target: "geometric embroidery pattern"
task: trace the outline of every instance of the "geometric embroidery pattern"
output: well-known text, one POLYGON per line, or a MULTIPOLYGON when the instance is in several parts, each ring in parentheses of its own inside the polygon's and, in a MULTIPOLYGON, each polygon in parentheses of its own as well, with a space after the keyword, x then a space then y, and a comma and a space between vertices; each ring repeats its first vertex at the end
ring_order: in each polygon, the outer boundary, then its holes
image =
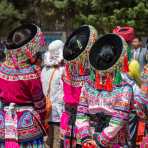
POLYGON ((26 111, 28 112, 24 112, 21 117, 18 123, 18 128, 25 128, 29 127, 33 125, 33 117, 30 112, 26 111))

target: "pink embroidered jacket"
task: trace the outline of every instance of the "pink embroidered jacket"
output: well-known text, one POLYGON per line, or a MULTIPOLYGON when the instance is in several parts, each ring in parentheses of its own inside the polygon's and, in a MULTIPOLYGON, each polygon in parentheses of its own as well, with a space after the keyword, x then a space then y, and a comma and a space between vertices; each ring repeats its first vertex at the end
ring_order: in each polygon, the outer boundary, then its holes
POLYGON ((20 71, 13 68, 7 67, 7 66, 2 64, 0 68, 0 86, 1 84, 0 91, 0 101, 5 104, 14 103, 18 105, 25 105, 34 106, 35 110, 40 114, 42 120, 43 118, 44 120, 45 108, 45 99, 43 94, 41 82, 39 77, 32 67, 30 66, 26 68, 20 70, 20 71))

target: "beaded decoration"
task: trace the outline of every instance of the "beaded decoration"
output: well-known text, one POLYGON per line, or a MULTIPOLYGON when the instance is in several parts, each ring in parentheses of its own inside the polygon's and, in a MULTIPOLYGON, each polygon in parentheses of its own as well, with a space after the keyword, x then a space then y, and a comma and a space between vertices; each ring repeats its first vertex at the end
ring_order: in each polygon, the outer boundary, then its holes
POLYGON ((121 38, 122 42, 122 49, 123 47, 120 57, 113 66, 105 70, 98 70, 93 67, 93 65, 91 65, 90 76, 90 80, 94 82, 94 87, 97 89, 103 90, 112 91, 112 86, 115 85, 119 85, 122 81, 122 77, 120 72, 122 72, 127 73, 128 71, 128 60, 129 62, 128 58, 129 56, 127 50, 128 46, 124 39, 123 38, 119 36, 121 38))
MULTIPOLYGON (((68 80, 72 79, 69 77, 74 76, 81 76, 88 75, 88 69, 90 68, 89 59, 88 61, 89 52, 91 48, 95 42, 98 36, 97 33, 96 29, 92 26, 88 25, 90 32, 90 33, 89 37, 88 42, 84 51, 78 56, 74 59, 70 61, 65 60, 66 66, 66 76, 68 80)), ((86 26, 85 24, 84 26, 86 26)))
POLYGON ((22 80, 27 80, 39 78, 40 68, 36 67, 38 66, 31 65, 28 61, 28 60, 32 60, 32 57, 38 52, 43 50, 45 43, 44 36, 39 27, 37 25, 37 32, 33 38, 29 42, 25 44, 21 47, 16 49, 6 49, 5 51, 6 55, 6 59, 4 63, 1 64, 0 71, 0 78, 7 80, 13 81, 22 80))
POLYGON ((21 67, 25 64, 27 60, 32 58, 37 52, 42 51, 45 44, 44 36, 39 27, 37 25, 36 28, 37 26, 37 31, 36 35, 32 38, 32 40, 28 42, 28 43, 19 48, 15 49, 10 49, 6 51, 6 58, 7 64, 11 66, 12 65, 16 64, 16 65, 21 67))

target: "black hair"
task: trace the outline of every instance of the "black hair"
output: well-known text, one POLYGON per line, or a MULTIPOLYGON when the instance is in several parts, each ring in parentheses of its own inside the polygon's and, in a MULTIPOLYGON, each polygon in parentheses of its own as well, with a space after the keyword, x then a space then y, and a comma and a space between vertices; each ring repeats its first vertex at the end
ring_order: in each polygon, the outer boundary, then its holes
POLYGON ((9 33, 9 34, 6 41, 6 45, 7 49, 15 49, 19 48, 27 43, 36 35, 37 31, 37 26, 33 24, 25 24, 27 25, 22 25, 18 27, 9 33), (20 40, 22 37, 22 41, 20 40), (19 41, 21 42, 18 42, 19 41))
POLYGON ((135 36, 133 40, 136 39, 138 39, 139 43, 140 41, 141 43, 142 39, 140 36, 136 36, 136 38, 135 36))

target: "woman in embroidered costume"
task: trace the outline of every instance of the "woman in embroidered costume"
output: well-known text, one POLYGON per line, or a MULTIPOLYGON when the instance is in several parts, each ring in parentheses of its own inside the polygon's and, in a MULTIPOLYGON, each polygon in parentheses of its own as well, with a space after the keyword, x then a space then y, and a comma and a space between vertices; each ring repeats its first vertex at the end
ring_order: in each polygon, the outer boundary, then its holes
POLYGON ((40 78, 40 67, 35 66, 36 58, 36 53, 42 50, 43 45, 45 44, 44 40, 44 36, 39 27, 33 24, 27 24, 19 27, 10 33, 7 39, 6 45, 7 49, 6 56, 6 61, 1 65, 0 70, 0 85, 1 83, 0 92, 0 99, 2 102, 0 113, 0 148, 7 148, 44 148, 43 136, 46 134, 42 125, 44 124, 45 108, 45 99, 43 94, 42 89, 40 78))
POLYGON ((128 147, 128 142, 129 138, 128 133, 128 126, 129 114, 131 110, 132 106, 130 105, 134 103, 133 96, 133 87, 127 82, 122 79, 122 74, 126 74, 128 71, 127 45, 122 38, 115 34, 107 34, 102 37, 96 41, 90 52, 89 56, 91 67, 90 78, 84 85, 81 92, 81 97, 80 102, 78 106, 78 110, 77 115, 76 124, 78 135, 77 135, 81 140, 84 148, 90 145, 97 145, 97 147, 107 147, 105 148, 114 147, 128 147), (92 122, 91 118, 94 116, 98 117, 97 118, 97 122, 92 122), (92 125, 96 125, 94 129, 91 129, 92 125))
MULTIPOLYGON (((121 27, 117 26, 113 31, 115 33, 120 36, 124 38, 129 45, 127 49, 129 64, 129 70, 128 75, 126 74, 122 74, 122 79, 131 85, 133 89, 133 96, 135 104, 133 109, 131 111, 129 117, 129 129, 130 139, 129 143, 131 144, 130 147, 136 147, 136 145, 141 145, 144 135, 146 135, 147 131, 147 119, 148 103, 147 99, 148 97, 145 92, 145 87, 148 83, 147 84, 147 79, 145 74, 144 73, 142 77, 142 81, 140 77, 141 76, 140 65, 137 60, 131 59, 131 52, 130 45, 135 36, 135 33, 134 28, 130 27, 121 27), (140 91, 140 87, 142 87, 142 88, 140 91)), ((146 71, 145 72, 146 74, 146 71)))
POLYGON ((44 58, 44 67, 42 70, 41 74, 41 78, 43 90, 45 96, 49 96, 48 100, 49 99, 51 100, 52 106, 51 116, 47 118, 50 126, 49 127, 49 132, 50 148, 57 148, 59 147, 58 143, 59 145, 59 126, 61 115, 62 114, 64 105, 63 100, 63 87, 62 76, 64 72, 63 59, 63 51, 64 43, 60 40, 55 40, 50 43, 48 47, 48 51, 45 53, 44 58))
POLYGON ((129 129, 130 139, 129 144, 130 142, 131 147, 136 147, 136 145, 140 145, 145 134, 146 124, 145 124, 147 121, 148 101, 147 100, 148 97, 144 94, 140 88, 141 84, 142 84, 140 78, 140 65, 137 61, 133 60, 132 60, 129 65, 129 70, 128 75, 122 73, 122 79, 128 83, 132 87, 133 91, 134 106, 131 111, 129 117, 129 129))
MULTIPOLYGON (((143 127, 142 129, 139 125, 139 136, 137 137, 137 141, 140 146, 140 148, 148 147, 148 63, 146 66, 145 64, 144 71, 142 74, 141 79, 141 92, 143 93, 141 93, 144 97, 145 95, 145 99, 140 100, 142 105, 145 107, 143 107, 145 110, 146 116, 145 120, 141 120, 140 122, 143 126, 143 127), (141 131, 143 132, 140 132, 141 131)), ((141 117, 141 114, 140 115, 141 117)))
MULTIPOLYGON (((140 78, 140 89, 136 84, 135 82, 130 79, 126 77, 123 78, 133 87, 134 101, 134 108, 132 110, 134 115, 135 113, 136 117, 136 120, 131 120, 131 128, 135 129, 136 132, 134 137, 136 138, 134 140, 133 138, 134 146, 134 147, 138 147, 143 148, 148 146, 148 90, 147 92, 148 78, 147 66, 146 64, 144 71, 141 75, 141 79, 138 73, 138 75, 136 74, 138 78, 138 82, 140 78), (137 125, 134 125, 135 124, 137 125)), ((134 72, 136 67, 138 66, 139 67, 136 63, 138 62, 134 61, 134 67, 131 67, 131 72, 134 72), (135 63, 137 65, 135 68, 135 63)), ((128 65, 131 66, 133 66, 132 65, 128 65)))
MULTIPOLYGON (((84 25, 79 28, 72 33, 67 40, 65 44, 63 52, 63 56, 65 61, 65 73, 63 77, 64 89, 64 96, 65 110, 62 115, 61 120, 61 137, 63 141, 62 140, 61 148, 70 148, 80 147, 77 145, 76 147, 76 141, 75 137, 76 133, 74 125, 75 121, 77 107, 77 103, 78 105, 82 86, 84 83, 84 81, 88 79, 89 70, 89 66, 88 57, 90 49, 96 40, 97 38, 97 32, 94 27, 93 27, 89 25, 84 25)), ((77 141, 80 145, 80 142, 77 138, 77 141)))

